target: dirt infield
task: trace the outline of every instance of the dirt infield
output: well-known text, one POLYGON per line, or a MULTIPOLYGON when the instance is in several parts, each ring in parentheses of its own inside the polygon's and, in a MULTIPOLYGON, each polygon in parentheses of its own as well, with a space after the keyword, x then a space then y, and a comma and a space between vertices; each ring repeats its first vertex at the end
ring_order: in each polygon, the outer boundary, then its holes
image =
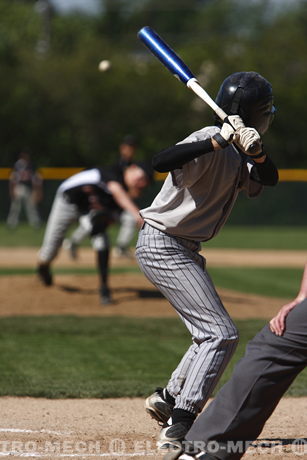
MULTIPOLYGON (((156 450, 155 440, 159 430, 157 424, 147 416, 143 409, 143 400, 138 399, 72 400, 50 400, 35 398, 1 398, 0 454, 2 458, 6 452, 9 458, 23 457, 48 459, 52 460, 57 458, 96 459, 106 458, 115 460, 125 458, 147 459, 145 458, 162 459, 162 454, 156 450)), ((307 449, 296 440, 305 436, 307 402, 306 398, 295 399, 287 398, 282 400, 275 412, 268 422, 260 437, 249 450, 246 458, 259 458, 265 460, 272 458, 276 460, 302 458, 303 448, 307 449)))
MULTIPOLYGON (((99 303, 97 276, 59 275, 55 276, 55 285, 49 288, 42 287, 35 276, 0 276, 0 290, 2 300, 0 304, 0 316, 15 315, 38 315, 61 314, 92 315, 104 316, 115 315, 158 317, 171 317, 177 315, 167 301, 163 299, 142 274, 138 273, 112 274, 111 283, 115 303, 111 306, 102 308, 99 303)), ((307 259, 307 251, 261 251, 231 250, 206 250, 206 256, 211 266, 271 266, 302 267, 307 259)), ((232 318, 270 318, 287 299, 275 298, 245 294, 235 291, 219 289, 219 293, 232 318)), ((29 248, 0 248, 0 267, 35 267, 37 254, 37 250, 29 248)), ((81 248, 79 260, 75 261, 70 260, 66 252, 62 250, 53 267, 95 267, 94 252, 90 249, 81 248)), ((120 259, 112 258, 112 266, 136 266, 135 260, 120 259)))
MULTIPOLYGON (((1 410, 0 423, 0 457, 15 458, 23 457, 49 459, 61 458, 94 459, 106 458, 110 459, 133 458, 140 459, 153 458, 162 459, 154 446, 159 427, 143 412, 143 399, 67 400, 54 400, 4 397, 0 399, 1 410)), ((0 316, 23 315, 54 315, 65 314, 97 316, 122 315, 138 317, 170 317, 175 315, 174 311, 145 278, 139 273, 112 274, 111 281, 115 302, 113 306, 103 307, 99 304, 96 275, 56 275, 54 287, 46 288, 41 286, 35 276, 0 276, 0 316)), ((249 451, 247 457, 273 458, 277 460, 307 458, 307 447, 294 440, 306 437, 307 415, 307 398, 284 398, 266 426, 259 439, 249 451)), ((302 267, 307 259, 307 252, 247 251, 211 251, 206 254, 211 265, 242 265, 279 266, 302 267)), ((221 289, 220 294, 226 307, 233 318, 270 318, 287 299, 276 299, 244 294, 233 291, 221 289)), ((0 250, 0 267, 34 267, 36 263, 36 250, 20 249, 0 250)), ((92 250, 83 249, 77 262, 71 262, 63 251, 54 266, 94 266, 94 256, 92 250)), ((134 265, 135 261, 118 260, 113 258, 112 266, 134 265)))
MULTIPOLYGON (((35 276, 0 276, 0 284, 1 299, 0 306, 0 316, 25 315, 48 315, 69 314, 85 316, 115 316, 150 317, 173 317, 177 315, 174 310, 169 304, 152 286, 141 274, 113 274, 111 281, 111 285, 115 304, 102 307, 99 302, 98 289, 98 281, 96 276, 56 275, 54 286, 47 288, 41 285, 35 276)), ((287 299, 269 298, 262 296, 250 295, 224 289, 218 289, 219 293, 225 305, 233 318, 270 318, 287 299)))

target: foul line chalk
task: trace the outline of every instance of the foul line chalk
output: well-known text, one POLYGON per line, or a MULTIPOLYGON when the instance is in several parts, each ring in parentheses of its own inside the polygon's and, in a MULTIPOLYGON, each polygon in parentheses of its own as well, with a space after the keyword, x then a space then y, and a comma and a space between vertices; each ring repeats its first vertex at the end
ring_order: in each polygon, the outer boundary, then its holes
POLYGON ((43 433, 59 435, 64 435, 73 434, 73 432, 62 432, 47 430, 43 429, 39 430, 21 429, 9 428, 0 428, 0 432, 4 432, 21 433, 43 433))
MULTIPOLYGON (((113 453, 91 454, 82 454, 84 453, 76 454, 56 454, 52 453, 52 458, 74 458, 83 457, 81 458, 89 457, 87 458, 93 457, 97 458, 98 457, 109 457, 107 458, 116 457, 124 457, 122 458, 129 457, 144 457, 156 455, 153 453, 146 453, 142 452, 136 453, 126 453, 128 454, 117 453, 113 453)), ((11 452, 0 452, 0 457, 27 457, 32 458, 37 457, 41 458, 46 457, 50 457, 50 453, 45 454, 40 452, 29 452, 25 453, 21 452, 9 451, 11 452)))

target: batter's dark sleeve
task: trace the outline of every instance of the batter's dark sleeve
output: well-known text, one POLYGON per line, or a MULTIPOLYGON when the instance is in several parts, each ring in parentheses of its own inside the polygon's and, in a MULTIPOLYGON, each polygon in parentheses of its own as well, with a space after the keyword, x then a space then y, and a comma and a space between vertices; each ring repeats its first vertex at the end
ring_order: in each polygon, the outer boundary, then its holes
POLYGON ((152 165, 155 170, 159 172, 168 172, 182 167, 183 165, 204 154, 214 151, 214 149, 210 138, 203 141, 188 143, 174 145, 155 154, 152 160, 152 165))
POLYGON ((256 163, 253 167, 250 175, 251 179, 266 186, 275 186, 278 182, 278 171, 271 159, 267 156, 263 163, 256 163))

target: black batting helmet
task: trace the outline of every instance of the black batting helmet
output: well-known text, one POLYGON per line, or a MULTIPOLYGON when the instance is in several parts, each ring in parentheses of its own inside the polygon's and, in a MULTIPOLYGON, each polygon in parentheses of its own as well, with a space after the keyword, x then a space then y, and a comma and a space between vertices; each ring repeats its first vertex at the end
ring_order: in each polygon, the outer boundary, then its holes
POLYGON ((216 98, 216 103, 229 115, 239 114, 246 126, 253 127, 261 134, 266 132, 273 118, 275 112, 275 108, 273 104, 273 96, 271 84, 263 77, 258 73, 250 71, 251 72, 237 72, 227 77, 222 84, 216 98))

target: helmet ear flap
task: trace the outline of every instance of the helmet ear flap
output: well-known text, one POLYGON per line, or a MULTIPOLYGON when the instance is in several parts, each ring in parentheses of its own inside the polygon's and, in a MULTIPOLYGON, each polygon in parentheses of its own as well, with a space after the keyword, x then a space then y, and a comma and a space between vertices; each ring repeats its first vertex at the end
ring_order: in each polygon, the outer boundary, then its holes
MULTIPOLYGON (((232 74, 223 81, 216 98, 216 103, 229 115, 239 115, 245 124, 255 128, 263 132, 267 129, 263 127, 267 125, 267 111, 268 105, 272 105, 273 101, 272 89, 270 84, 266 79, 256 72, 251 71, 249 72, 239 72, 232 74)), ((219 124, 218 120, 215 124, 219 124)))
POLYGON ((242 86, 239 86, 236 91, 233 97, 230 109, 230 115, 234 115, 239 114, 240 104, 241 99, 244 91, 242 86))
POLYGON ((234 115, 239 114, 242 119, 245 114, 244 113, 245 111, 243 106, 242 101, 244 97, 244 92, 246 87, 250 80, 249 73, 243 71, 240 75, 239 82, 238 82, 236 91, 234 93, 231 103, 230 110, 230 114, 234 115))
MULTIPOLYGON (((245 83, 245 72, 238 72, 233 74, 226 78, 220 87, 215 102, 229 115, 234 115, 239 114, 242 118, 242 113, 240 113, 241 104, 240 103, 243 96, 245 83)), ((217 126, 222 124, 220 119, 216 115, 215 120, 217 126)))

